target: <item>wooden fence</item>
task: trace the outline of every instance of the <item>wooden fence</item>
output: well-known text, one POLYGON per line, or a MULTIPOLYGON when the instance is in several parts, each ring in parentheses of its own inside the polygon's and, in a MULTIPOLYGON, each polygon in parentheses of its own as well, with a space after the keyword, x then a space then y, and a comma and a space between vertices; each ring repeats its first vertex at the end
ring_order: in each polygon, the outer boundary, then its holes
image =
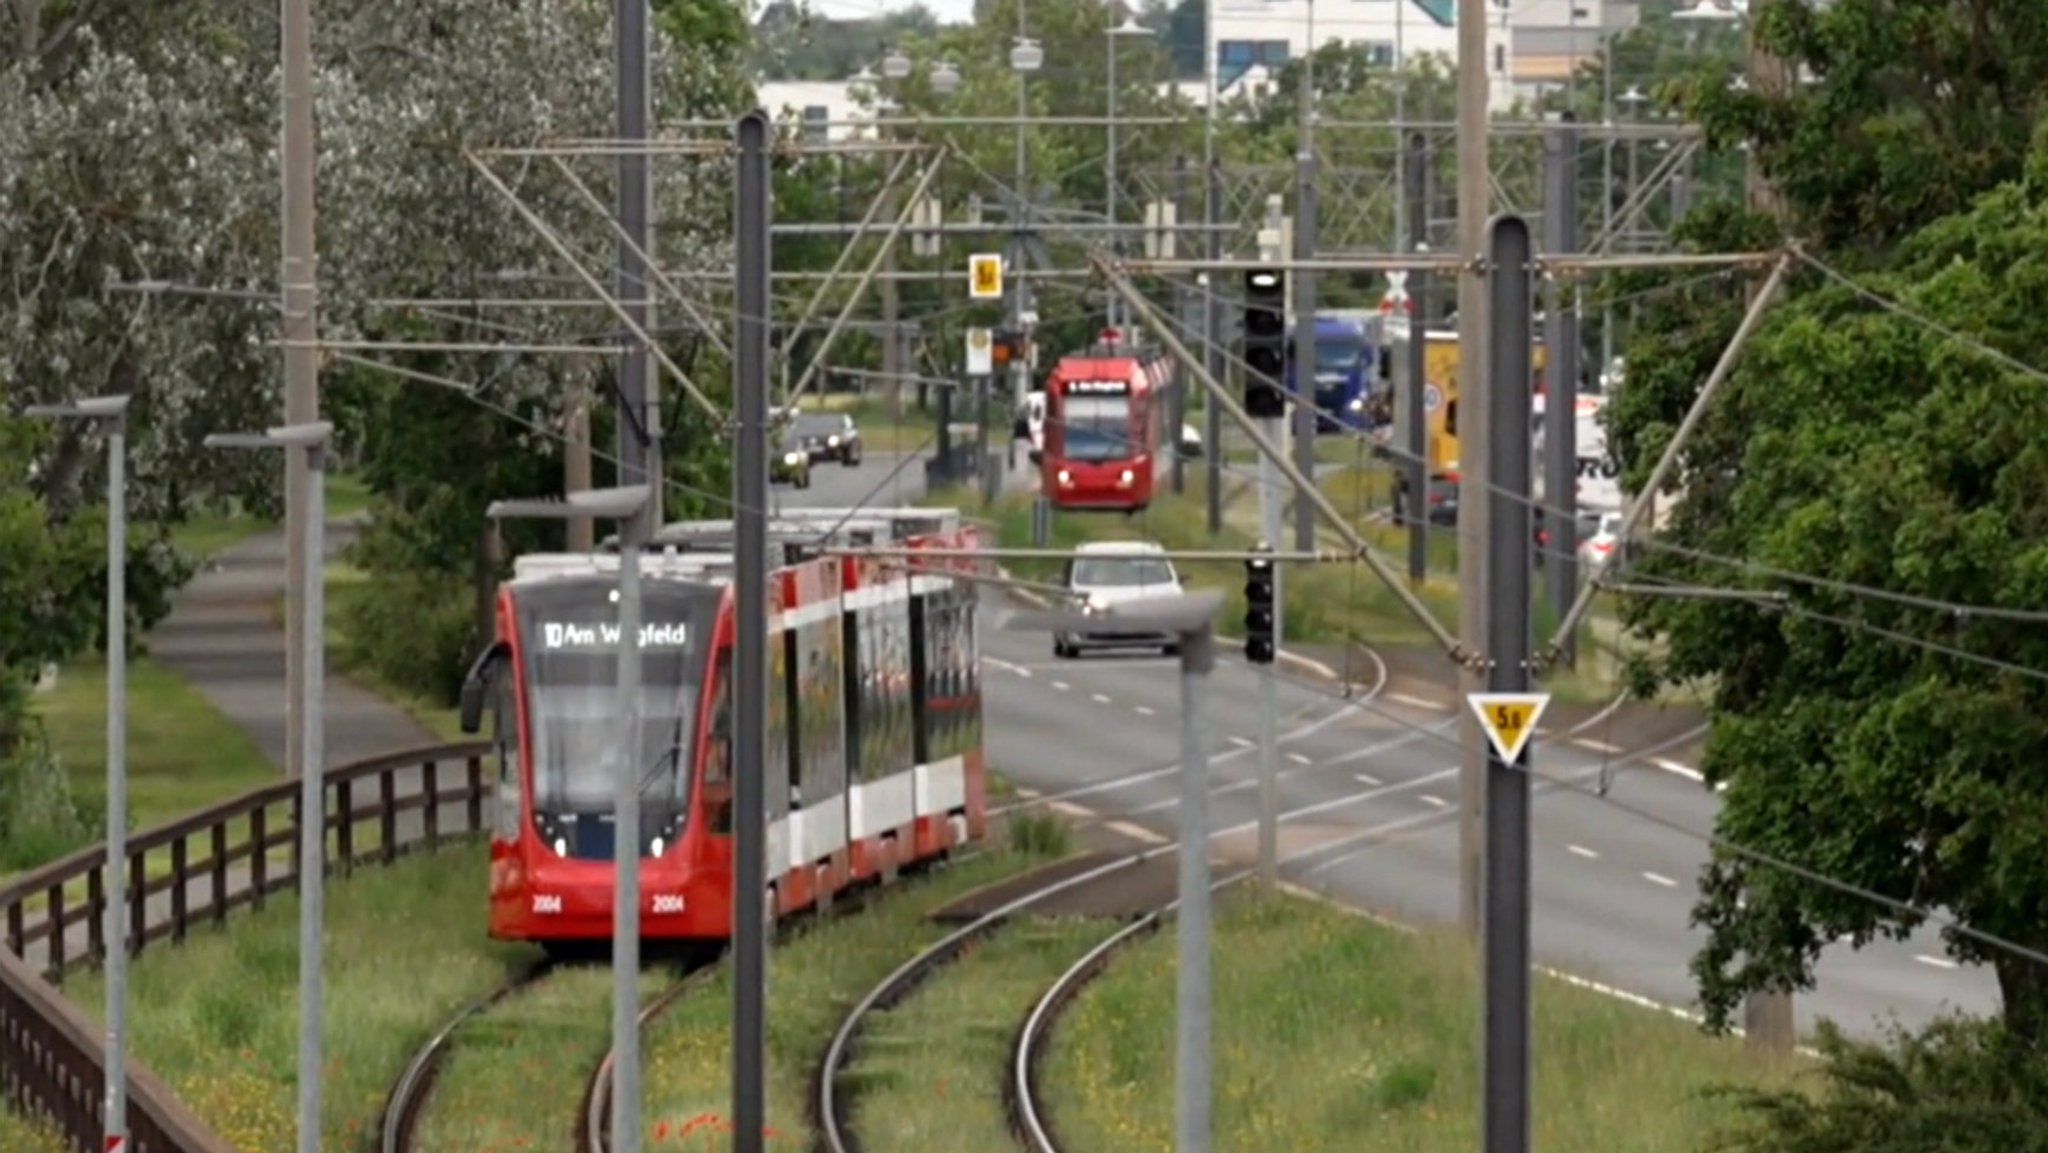
MULTIPOLYGON (((23 1113, 45 1117, 79 1153, 100 1153, 103 1147, 104 1030, 57 989, 67 972, 104 963, 107 851, 101 843, 0 885, 5 947, 0 950, 0 1095, 23 1113)), ((129 953, 135 955, 154 942, 182 940, 194 925, 220 924, 238 907, 260 908, 270 894, 295 886, 298 875, 299 782, 284 780, 128 838, 126 862, 129 953)), ((485 743, 461 743, 408 751, 329 769, 325 776, 329 875, 346 875, 359 865, 390 863, 406 852, 483 830, 489 786, 484 769, 485 743)), ((131 1153, 236 1153, 229 1144, 181 1104, 160 1079, 131 1059, 129 1111, 131 1153)))

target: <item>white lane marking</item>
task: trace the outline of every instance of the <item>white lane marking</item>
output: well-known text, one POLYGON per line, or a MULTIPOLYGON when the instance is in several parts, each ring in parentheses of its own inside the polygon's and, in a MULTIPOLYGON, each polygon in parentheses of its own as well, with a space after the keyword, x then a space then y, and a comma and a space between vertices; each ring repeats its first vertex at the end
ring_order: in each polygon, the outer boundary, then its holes
POLYGON ((1131 822, 1118 820, 1107 822, 1103 827, 1123 836, 1143 843, 1156 845, 1168 843, 1169 838, 1165 836, 1131 822))
POLYGON ((1143 716, 1150 716, 1155 715, 1155 710, 1148 706, 1142 705, 1133 706, 1133 711, 1137 714, 1143 716))
POLYGON ((1111 703, 1111 698, 1105 694, 1097 693, 1093 693, 1090 698, 1096 703, 1105 704, 1111 703))
POLYGON ((1044 795, 1038 790, 1027 787, 1017 787, 1013 790, 1017 796, 1026 799, 1036 799, 1044 795))
POLYGON ((1654 872, 1645 871, 1641 874, 1643 878, 1655 884, 1666 887, 1677 887, 1678 881, 1654 872))
POLYGON ((1624 751, 1620 747, 1608 742, 1597 740, 1580 738, 1574 741, 1574 744, 1606 754, 1616 754, 1624 751))
POLYGON ((1065 815, 1085 819, 1091 819, 1096 816, 1095 811, 1086 807, 1060 800, 1052 800, 1047 802, 1047 806, 1050 810, 1065 815))
POLYGON ((1598 859, 1599 855, 1596 851, 1576 844, 1571 844, 1567 846, 1569 852, 1587 859, 1598 859))
POLYGON ((1052 686, 1055 690, 1064 692, 1070 690, 1071 686, 1066 682, 1056 680, 1051 682, 1052 686))
POLYGON ((1916 954, 1913 959, 1918 962, 1942 969, 1954 969, 1958 967, 1957 963, 1949 959, 1922 954, 1916 954))
POLYGON ((1418 798, 1423 802, 1432 806, 1440 808, 1448 807, 1448 802, 1441 798, 1430 794, 1423 794, 1418 798))
POLYGON ((982 659, 988 664, 1008 672, 1027 678, 1033 675, 1032 671, 1027 667, 995 657, 985 655, 982 659))
POLYGON ((1447 710, 1451 707, 1439 701, 1430 700, 1404 693, 1395 692, 1387 694, 1387 699, 1410 706, 1442 711, 1447 710))
POLYGON ((1245 748, 1251 748, 1255 747, 1255 742, 1241 736, 1230 736, 1229 740, 1240 747, 1245 748))
POLYGON ((1367 774, 1354 774, 1355 780, 1366 785, 1376 787, 1380 786, 1383 782, 1379 779, 1367 774))
POLYGON ((1297 752, 1291 752, 1287 754, 1287 759, 1295 764, 1308 765, 1313 763, 1312 758, 1297 752))

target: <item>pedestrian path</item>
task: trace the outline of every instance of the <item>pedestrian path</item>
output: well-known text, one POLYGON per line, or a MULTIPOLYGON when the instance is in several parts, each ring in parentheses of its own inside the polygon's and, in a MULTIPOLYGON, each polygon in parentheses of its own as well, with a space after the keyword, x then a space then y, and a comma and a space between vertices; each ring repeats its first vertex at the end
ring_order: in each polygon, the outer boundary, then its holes
MULTIPOLYGON (((151 653, 167 667, 181 675, 235 725, 242 729, 280 770, 287 762, 285 634, 277 616, 285 585, 285 533, 280 529, 257 534, 218 554, 174 597, 171 611, 150 636, 151 653)), ((389 752, 436 743, 433 736, 404 711, 334 672, 330 661, 325 682, 325 760, 329 767, 389 752)), ((326 556, 333 563, 361 529, 361 519, 330 521, 326 556)))

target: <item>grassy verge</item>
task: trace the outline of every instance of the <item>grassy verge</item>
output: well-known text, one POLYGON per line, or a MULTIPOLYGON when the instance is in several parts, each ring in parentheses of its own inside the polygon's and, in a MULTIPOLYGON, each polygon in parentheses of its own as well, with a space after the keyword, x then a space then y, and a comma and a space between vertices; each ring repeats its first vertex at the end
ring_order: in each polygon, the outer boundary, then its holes
MULTIPOLYGON (((457 1033, 416 1137, 419 1153, 491 1153, 567 1147, 578 1122, 581 1088, 610 1043, 612 972, 607 966, 580 966, 558 971, 457 1033)), ((642 977, 642 990, 649 998, 659 995, 673 977, 650 969, 642 977)))
MULTIPOLYGON (((767 1083, 771 1150, 809 1149, 812 1138, 805 1111, 806 1095, 817 1061, 851 1003, 919 949, 941 938, 948 930, 925 919, 930 911, 961 894, 1045 860, 1009 851, 995 851, 909 884, 904 891, 871 909, 801 935, 770 951, 767 1083)), ((678 1143, 695 1148, 719 1147, 717 1135, 728 1124, 731 985, 723 971, 653 1026, 647 1041, 645 1139, 651 1149, 678 1143)))
MULTIPOLYGON (((1221 904, 1216 928, 1214 1121, 1218 1148, 1343 1153, 1464 1151, 1477 1143, 1477 983, 1471 950, 1451 937, 1403 933, 1310 900, 1235 898, 1221 904)), ((1793 1067, 1761 1063, 1737 1041, 1709 1039, 1682 1021, 1545 979, 1535 987, 1534 1110, 1537 1148, 1689 1153, 1732 1116, 1730 1103, 1701 1093, 1713 1084, 1785 1082, 1793 1067)), ((1048 1103, 1063 1140, 1076 1149, 1171 1150, 1173 1115, 1173 939, 1170 934, 1137 945, 1077 1001, 1056 1030, 1044 1080, 1048 1103)))
MULTIPOLYGON (((253 516, 231 503, 200 510, 172 530, 172 544, 187 559, 202 561, 256 534, 278 526, 278 522, 253 516)), ((361 481, 349 476, 329 476, 324 494, 327 514, 331 519, 348 517, 364 511, 369 505, 369 491, 361 481)))
MULTIPOLYGON (((415 858, 329 886, 326 899, 325 1020, 323 1147, 340 1151, 367 1150, 389 1085, 415 1046, 462 1004, 484 993, 531 955, 528 949, 489 941, 485 921, 486 847, 475 844, 415 858)), ((289 1149, 295 1129, 297 1035, 297 901, 288 894, 275 897, 262 911, 244 914, 225 931, 200 931, 181 945, 147 950, 133 966, 130 1020, 134 1051, 233 1146, 253 1152, 289 1149)), ((97 975, 83 975, 66 984, 67 995, 96 1017, 105 999, 97 975)))
POLYGON ((11 1105, 0 1103, 0 1148, 15 1153, 69 1153, 69 1146, 55 1129, 37 1119, 33 1120, 15 1111, 11 1105))
POLYGON ((858 1087, 853 1123, 865 1146, 877 1150, 953 1149, 1000 1150, 1014 1146, 1002 1095, 1017 1024, 1063 971, 1112 930, 1105 922, 1028 920, 1003 931, 942 972, 904 1004, 880 1018, 865 1039, 852 1073, 858 1087))
MULTIPOLYGON (((325 569, 325 635, 335 671, 405 712, 440 740, 453 742, 475 739, 459 729, 457 710, 392 685, 371 668, 360 647, 352 640, 346 625, 353 604, 377 592, 366 572, 346 563, 332 563, 325 569)), ((283 609, 282 601, 274 611, 281 622, 283 609)))

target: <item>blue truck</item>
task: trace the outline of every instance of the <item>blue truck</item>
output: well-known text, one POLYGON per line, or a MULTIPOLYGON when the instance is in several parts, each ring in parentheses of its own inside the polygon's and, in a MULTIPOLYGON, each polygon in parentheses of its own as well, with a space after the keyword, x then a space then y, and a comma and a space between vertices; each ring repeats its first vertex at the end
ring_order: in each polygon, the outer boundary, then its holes
MULTIPOLYGON (((1383 354, 1378 337, 1380 322, 1377 315, 1348 312, 1319 312, 1315 318, 1314 403, 1318 411, 1318 432, 1333 432, 1342 429, 1364 430, 1370 428, 1370 391, 1378 377, 1378 360, 1383 354)), ((1289 335, 1286 387, 1294 395, 1300 396, 1293 347, 1293 334, 1289 335)))

